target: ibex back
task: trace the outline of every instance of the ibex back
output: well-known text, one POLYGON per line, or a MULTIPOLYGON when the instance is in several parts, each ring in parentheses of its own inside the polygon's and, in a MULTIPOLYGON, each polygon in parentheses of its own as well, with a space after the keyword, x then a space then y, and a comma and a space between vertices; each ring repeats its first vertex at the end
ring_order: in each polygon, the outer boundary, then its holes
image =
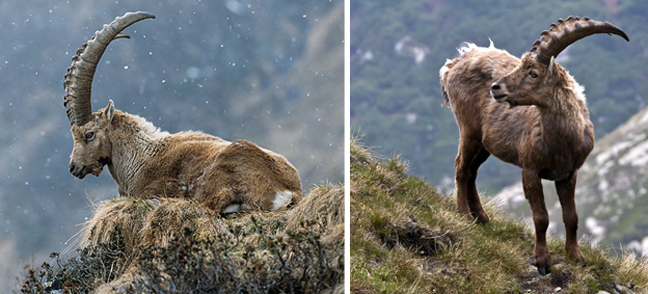
POLYGON ((246 141, 229 142, 217 137, 198 132, 183 132, 172 134, 161 131, 141 117, 116 110, 112 101, 103 109, 93 113, 91 109, 91 86, 95 70, 103 53, 111 41, 118 38, 129 38, 122 30, 134 23, 155 16, 145 12, 135 12, 119 17, 96 33, 94 37, 78 50, 66 75, 64 86, 66 94, 64 103, 70 123, 74 144, 69 169, 75 177, 82 179, 88 174, 99 176, 106 164, 117 185, 121 196, 144 198, 171 197, 189 198, 201 203, 222 214, 251 209, 273 210, 298 202, 301 198, 301 182, 297 171, 284 157, 246 141))

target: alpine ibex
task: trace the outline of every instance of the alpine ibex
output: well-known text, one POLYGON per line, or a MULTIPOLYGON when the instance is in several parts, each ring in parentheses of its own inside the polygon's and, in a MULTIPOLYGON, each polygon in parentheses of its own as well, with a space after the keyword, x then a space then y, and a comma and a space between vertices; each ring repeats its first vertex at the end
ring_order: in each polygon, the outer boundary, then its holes
POLYGON ((163 197, 189 198, 202 203, 216 212, 222 214, 251 209, 273 210, 301 200, 301 182, 297 171, 284 157, 246 141, 229 142, 217 137, 198 132, 181 132, 174 134, 164 133, 141 117, 116 110, 111 99, 105 109, 92 113, 91 102, 91 86, 96 67, 104 51, 113 39, 130 37, 120 31, 136 22, 156 16, 146 12, 134 12, 117 18, 101 30, 76 53, 64 79, 65 96, 64 101, 74 141, 69 170, 75 177, 82 179, 88 174, 99 176, 106 164, 117 185, 120 196, 144 198, 163 197))
POLYGON ((521 167, 524 193, 530 204, 536 231, 535 258, 539 273, 544 275, 548 272, 551 262, 545 236, 549 222, 540 179, 554 180, 562 208, 566 234, 566 255, 582 263, 587 264, 578 246, 577 237, 578 219, 574 199, 574 193, 578 170, 594 146, 594 134, 585 100, 584 89, 553 59, 568 46, 581 38, 598 33, 616 34, 629 41, 627 35, 619 28, 609 23, 596 21, 585 18, 570 17, 552 25, 548 31, 544 31, 529 52, 524 53, 520 59, 494 47, 480 48, 472 44, 460 49, 460 56, 453 60, 448 60, 440 70, 440 81, 445 98, 450 104, 460 131, 459 148, 455 163, 456 170, 455 179, 458 211, 462 214, 475 219, 480 223, 487 223, 490 219, 482 207, 475 183, 478 167, 492 154, 504 161, 521 167))

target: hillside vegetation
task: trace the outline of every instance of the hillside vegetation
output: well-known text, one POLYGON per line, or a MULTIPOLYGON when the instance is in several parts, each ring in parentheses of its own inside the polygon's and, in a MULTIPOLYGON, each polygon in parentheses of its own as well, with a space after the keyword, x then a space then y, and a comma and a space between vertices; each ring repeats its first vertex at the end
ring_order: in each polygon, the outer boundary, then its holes
POLYGON ((255 212, 229 218, 218 217, 202 205, 182 199, 145 200, 122 197, 105 201, 99 205, 84 229, 82 240, 84 244, 72 258, 66 259, 53 254, 57 266, 44 263, 39 268, 27 268, 20 292, 25 293, 163 293, 343 293, 344 261, 344 186, 327 186, 315 187, 295 208, 267 213, 255 212))
POLYGON ((624 293, 645 293, 648 289, 648 259, 636 260, 633 254, 612 255, 604 249, 588 243, 581 244, 581 248, 590 265, 585 267, 565 259, 564 241, 551 239, 548 243, 554 264, 549 275, 539 276, 533 264, 534 233, 532 229, 518 220, 508 218, 496 209, 492 203, 485 204, 492 221, 485 225, 478 225, 458 215, 453 198, 442 194, 419 178, 407 175, 407 166, 397 158, 382 160, 355 140, 351 142, 351 288, 353 293, 556 293, 597 293, 601 291, 624 293))

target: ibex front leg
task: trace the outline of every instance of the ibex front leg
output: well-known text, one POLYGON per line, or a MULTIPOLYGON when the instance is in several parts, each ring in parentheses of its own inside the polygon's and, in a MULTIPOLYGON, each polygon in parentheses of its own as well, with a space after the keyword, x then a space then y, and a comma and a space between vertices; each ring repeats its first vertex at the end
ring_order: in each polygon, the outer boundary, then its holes
POLYGON ((565 247, 567 256, 585 265, 588 265, 582 253, 579 248, 577 240, 578 217, 575 205, 575 186, 577 177, 577 173, 575 171, 569 178, 561 181, 556 181, 555 184, 562 208, 563 217, 566 233, 566 242, 565 247))
POLYGON ((474 218, 479 223, 487 223, 489 218, 482 206, 476 185, 477 171, 480 166, 490 155, 481 142, 473 140, 461 140, 457 157, 455 163, 456 169, 455 178, 457 193, 457 204, 460 214, 474 218))
POLYGON ((535 258, 538 271, 541 275, 546 275, 549 271, 551 260, 549 252, 546 243, 546 233, 549 222, 549 217, 545 206, 541 180, 538 174, 535 170, 527 169, 523 169, 522 174, 523 190, 531 208, 535 227, 536 238, 535 243, 535 258))

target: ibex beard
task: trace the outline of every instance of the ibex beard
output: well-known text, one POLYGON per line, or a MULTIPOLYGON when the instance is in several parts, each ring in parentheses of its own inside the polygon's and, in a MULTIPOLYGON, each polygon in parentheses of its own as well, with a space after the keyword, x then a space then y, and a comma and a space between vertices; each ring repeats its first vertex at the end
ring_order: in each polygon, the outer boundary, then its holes
POLYGON ((257 209, 268 211, 295 204, 301 199, 301 183, 297 170, 282 156, 244 140, 229 142, 218 137, 198 132, 183 132, 172 134, 161 131, 143 118, 116 110, 111 99, 105 109, 92 113, 90 101, 91 85, 96 67, 105 49, 112 40, 128 36, 121 31, 135 22, 154 17, 151 13, 137 12, 118 17, 100 31, 77 52, 65 77, 65 105, 74 141, 69 170, 75 177, 82 179, 89 174, 99 176, 106 165, 118 186, 120 196, 143 198, 174 197, 191 199, 205 205, 220 214, 257 209))

